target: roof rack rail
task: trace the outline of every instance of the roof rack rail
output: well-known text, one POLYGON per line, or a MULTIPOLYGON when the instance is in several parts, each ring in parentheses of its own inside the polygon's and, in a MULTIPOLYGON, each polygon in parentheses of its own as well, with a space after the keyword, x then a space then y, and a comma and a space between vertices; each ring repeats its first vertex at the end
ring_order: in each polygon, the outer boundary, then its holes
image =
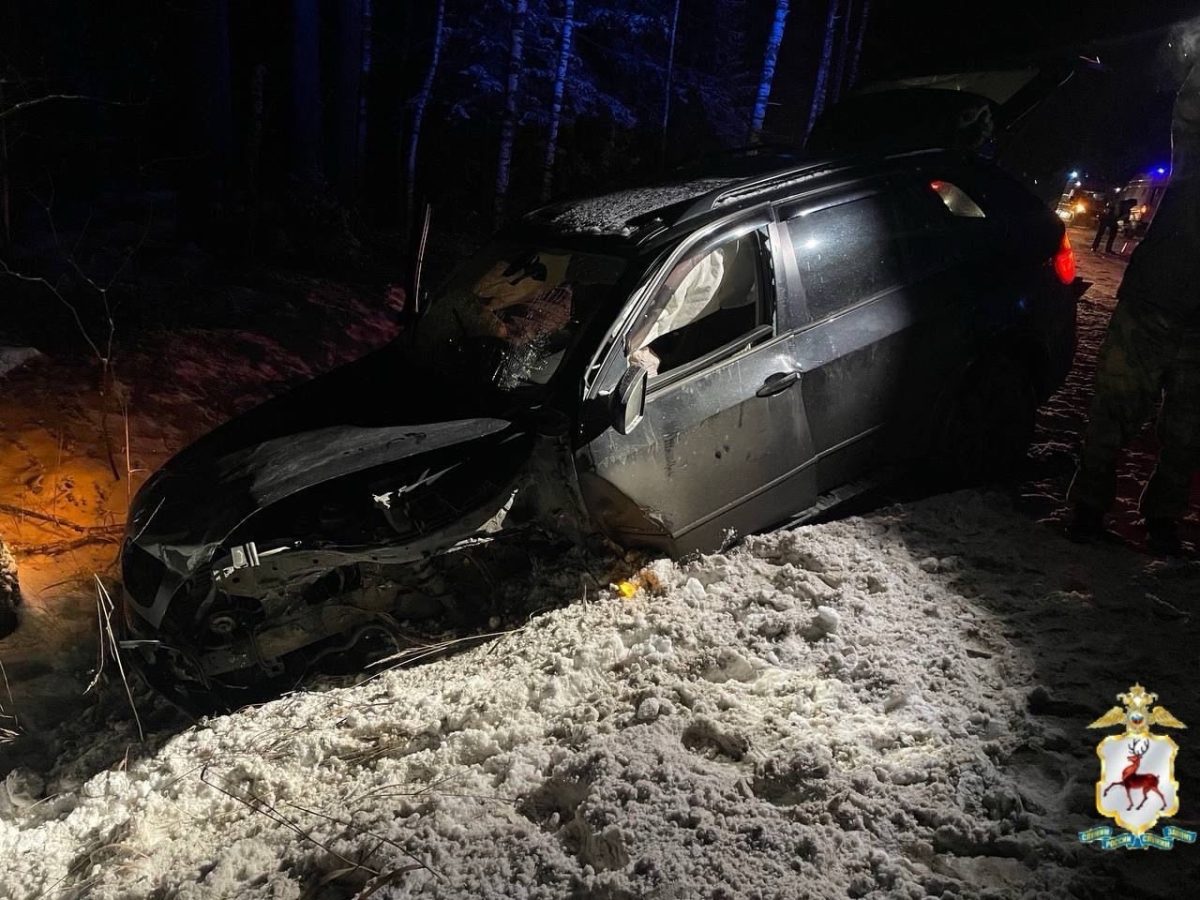
POLYGON ((809 180, 816 176, 835 172, 851 167, 844 165, 836 165, 829 162, 816 162, 777 173, 720 191, 712 200, 711 207, 715 208, 748 199, 759 194, 788 187, 792 184, 809 180))
POLYGON ((710 212, 721 207, 749 200, 759 195, 780 190, 819 177, 852 170, 873 162, 883 162, 927 155, 945 154, 947 149, 939 147, 930 147, 879 155, 869 155, 838 162, 830 160, 815 160, 773 172, 765 176, 749 179, 735 185, 719 188, 698 198, 675 220, 674 224, 679 224, 687 220, 710 212))
POLYGON ((676 225, 711 212, 721 207, 745 201, 759 195, 797 184, 817 176, 839 171, 850 167, 823 160, 817 160, 791 166, 763 175, 747 178, 734 184, 720 187, 695 199, 671 224, 676 225))

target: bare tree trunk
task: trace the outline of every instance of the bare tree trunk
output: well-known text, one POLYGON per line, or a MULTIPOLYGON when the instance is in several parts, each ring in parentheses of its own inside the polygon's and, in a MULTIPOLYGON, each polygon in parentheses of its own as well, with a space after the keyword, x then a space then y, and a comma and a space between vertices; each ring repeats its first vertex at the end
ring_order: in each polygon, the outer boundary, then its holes
POLYGON ((362 0, 362 32, 358 127, 355 150, 356 168, 361 175, 365 170, 366 140, 368 105, 368 94, 371 84, 374 21, 372 0, 362 0))
POLYGON ((248 256, 255 256, 258 236, 258 222, 261 211, 260 202, 260 176, 265 117, 265 101, 267 68, 265 63, 259 62, 253 67, 250 78, 250 113, 245 148, 245 185, 249 199, 249 216, 246 223, 245 248, 248 256))
POLYGON ((563 99, 569 66, 574 25, 574 0, 563 0, 563 15, 558 64, 556 68, 548 136, 543 171, 543 179, 541 195, 543 201, 547 200, 552 192, 554 169, 563 104, 563 99))
POLYGON ((837 102, 846 88, 845 81, 847 69, 848 58, 852 51, 852 43, 853 39, 852 24, 854 9, 854 0, 845 0, 845 6, 841 14, 840 26, 841 30, 837 46, 835 74, 832 83, 831 97, 833 102, 837 102))
POLYGON ((673 82, 673 71, 676 43, 677 30, 681 0, 675 0, 671 27, 669 32, 668 55, 664 89, 663 114, 660 141, 660 166, 665 166, 667 151, 667 140, 673 82))
MULTIPOLYGON (((11 241, 11 210, 10 183, 8 155, 7 120, 0 117, 0 250, 6 249, 11 241)), ((0 78, 0 109, 3 109, 5 79, 0 78)))
POLYGON ((211 81, 204 87, 207 102, 204 126, 208 135, 211 171, 215 179, 223 187, 229 173, 233 147, 233 109, 232 102, 229 0, 212 0, 205 24, 206 28, 205 52, 210 55, 208 76, 211 81))
POLYGON ((188 99, 190 108, 188 140, 200 158, 199 164, 190 169, 181 196, 181 222, 186 230, 204 233, 211 223, 214 211, 224 198, 232 169, 233 126, 229 16, 229 0, 203 0, 192 5, 186 24, 188 30, 188 64, 195 75, 190 81, 188 99))
POLYGON ((839 0, 830 0, 825 25, 823 46, 815 81, 809 118, 805 134, 810 134, 817 120, 824 108, 831 74, 832 57, 837 30, 837 13, 839 0))
POLYGON ((865 34, 867 29, 870 10, 871 0, 864 0, 859 20, 858 28, 850 61, 848 79, 846 88, 851 90, 858 81, 859 69, 865 34))
POLYGON ((405 230, 410 229, 415 211, 414 205, 417 155, 423 116, 432 92, 443 41, 445 0, 438 0, 435 16, 434 32, 430 60, 420 91, 414 101, 412 119, 405 171, 405 230))
POLYGON ((318 0, 292 0, 291 111, 292 173, 304 182, 313 182, 319 175, 320 105, 319 76, 319 21, 318 0))
POLYGON ((344 203, 351 203, 356 193, 358 152, 359 120, 362 99, 363 39, 363 0, 340 0, 337 4, 337 66, 334 74, 333 147, 335 177, 339 196, 344 203))
POLYGON ((763 59, 763 66, 754 108, 752 113, 749 137, 750 142, 754 143, 759 139, 766 113, 772 87, 779 50, 783 37, 789 10, 789 0, 776 0, 775 14, 763 59))
POLYGON ((513 147, 516 134, 520 79, 523 54, 524 30, 529 0, 515 0, 514 5, 511 38, 509 68, 506 90, 504 114, 501 132, 495 192, 494 217, 497 222, 503 220, 508 193, 513 147))
POLYGON ((250 79, 250 118, 247 130, 246 147, 246 160, 247 188, 252 197, 257 198, 259 194, 259 180, 265 119, 266 65, 260 62, 253 67, 250 79))

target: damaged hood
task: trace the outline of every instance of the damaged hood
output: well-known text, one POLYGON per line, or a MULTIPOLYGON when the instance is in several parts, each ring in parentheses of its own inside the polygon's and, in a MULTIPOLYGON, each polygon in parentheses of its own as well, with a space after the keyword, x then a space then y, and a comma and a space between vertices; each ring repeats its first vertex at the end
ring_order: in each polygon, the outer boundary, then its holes
POLYGON ((512 428, 511 423, 497 419, 475 419, 411 426, 378 427, 334 426, 278 437, 215 458, 199 459, 193 456, 168 463, 149 481, 135 499, 128 524, 129 539, 166 562, 171 552, 188 552, 189 557, 222 540, 250 516, 300 492, 332 480, 404 462, 433 451, 476 443, 512 428))
POLYGON ((216 456, 201 455, 193 451, 167 463, 138 493, 130 512, 126 552, 144 553, 155 558, 161 581, 155 586, 143 585, 129 593, 152 621, 160 619, 171 597, 187 579, 210 563, 217 548, 242 526, 277 509, 283 503, 323 487, 348 494, 370 514, 372 497, 367 485, 382 480, 396 493, 412 490, 461 465, 515 455, 494 452, 503 443, 522 458, 527 450, 526 433, 504 419, 479 418, 427 424, 377 427, 330 426, 272 438, 216 456), (154 597, 151 608, 138 603, 139 598, 154 597), (427 458, 440 461, 421 468, 427 458))
POLYGON ((309 383, 234 420, 184 449, 150 478, 132 502, 126 533, 126 554, 140 555, 143 565, 125 566, 129 598, 153 621, 160 619, 170 598, 187 579, 210 563, 217 548, 249 524, 272 518, 268 533, 287 525, 290 516, 333 498, 337 502, 344 497, 350 513, 360 519, 375 519, 388 491, 410 492, 451 471, 467 479, 481 465, 489 477, 475 479, 482 483, 504 477, 528 455, 530 433, 506 417, 481 416, 431 420, 436 413, 458 413, 452 402, 438 402, 412 387, 401 397, 402 375, 390 365, 395 357, 383 351, 309 383), (155 584, 129 582, 146 578, 145 571, 153 571, 155 584), (402 418, 392 410, 403 404, 408 414, 402 418), (144 604, 152 596, 154 615, 144 604))

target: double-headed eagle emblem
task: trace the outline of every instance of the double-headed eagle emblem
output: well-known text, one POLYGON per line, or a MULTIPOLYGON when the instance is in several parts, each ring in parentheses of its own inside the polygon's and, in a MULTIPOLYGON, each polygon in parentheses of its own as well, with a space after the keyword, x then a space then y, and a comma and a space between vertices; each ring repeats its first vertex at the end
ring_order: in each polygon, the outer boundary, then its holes
POLYGON ((1151 726, 1158 726, 1181 729, 1187 727, 1164 707, 1153 705, 1158 698, 1157 693, 1147 692, 1140 684, 1136 684, 1127 692, 1118 694, 1117 697, 1125 706, 1115 706, 1087 727, 1092 728, 1104 728, 1119 725, 1125 725, 1128 732, 1136 735, 1145 734, 1151 726))

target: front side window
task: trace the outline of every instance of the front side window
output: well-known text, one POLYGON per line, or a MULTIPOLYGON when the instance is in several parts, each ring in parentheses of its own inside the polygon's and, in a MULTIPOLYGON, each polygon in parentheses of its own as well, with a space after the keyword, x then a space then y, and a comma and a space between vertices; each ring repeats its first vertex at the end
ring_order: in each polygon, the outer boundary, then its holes
POLYGON ((569 250, 541 248, 501 241, 486 248, 456 271, 419 323, 413 349, 418 364, 441 373, 504 391, 546 385, 587 321, 594 316, 626 267, 623 259, 569 250))
POLYGON ((810 318, 818 320, 897 285, 902 281, 901 259, 896 234, 894 217, 881 194, 801 214, 789 220, 787 224, 799 267, 810 318))
POLYGON ((652 376, 662 375, 699 359, 748 335, 764 322, 758 232, 751 232, 716 244, 704 245, 674 267, 631 333, 627 345, 629 362, 643 366, 652 376))

